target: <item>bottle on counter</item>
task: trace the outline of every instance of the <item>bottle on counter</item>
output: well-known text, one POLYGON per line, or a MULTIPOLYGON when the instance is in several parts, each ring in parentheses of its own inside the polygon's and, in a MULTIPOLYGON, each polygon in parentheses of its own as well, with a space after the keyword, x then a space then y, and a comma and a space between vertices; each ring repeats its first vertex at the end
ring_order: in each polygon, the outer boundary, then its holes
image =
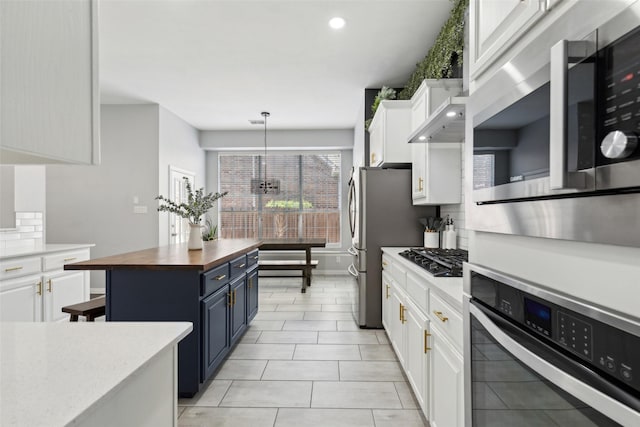
POLYGON ((454 227, 454 223, 452 219, 450 219, 450 224, 448 227, 448 231, 445 231, 446 235, 445 237, 446 241, 446 249, 457 249, 457 232, 454 227))

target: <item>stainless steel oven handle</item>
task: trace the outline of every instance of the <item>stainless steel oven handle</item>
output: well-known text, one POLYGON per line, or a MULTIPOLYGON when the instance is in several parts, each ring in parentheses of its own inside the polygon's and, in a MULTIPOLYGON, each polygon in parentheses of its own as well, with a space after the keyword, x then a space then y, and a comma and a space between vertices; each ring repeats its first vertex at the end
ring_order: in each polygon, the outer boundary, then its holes
POLYGON ((359 276, 358 273, 353 265, 354 264, 350 264, 348 268, 348 271, 352 276, 357 278, 359 276))
POLYGON ((478 308, 474 304, 469 304, 469 313, 474 316, 499 344, 529 367, 545 378, 572 395, 622 425, 640 425, 640 413, 637 412, 568 374, 530 351, 506 334, 497 326, 478 308))
POLYGON ((582 189, 586 187, 586 174, 582 172, 569 172, 567 162, 567 129, 568 73, 569 58, 574 57, 586 58, 593 49, 592 43, 588 41, 573 41, 561 40, 550 49, 550 160, 550 167, 549 174, 551 190, 572 189, 582 189))

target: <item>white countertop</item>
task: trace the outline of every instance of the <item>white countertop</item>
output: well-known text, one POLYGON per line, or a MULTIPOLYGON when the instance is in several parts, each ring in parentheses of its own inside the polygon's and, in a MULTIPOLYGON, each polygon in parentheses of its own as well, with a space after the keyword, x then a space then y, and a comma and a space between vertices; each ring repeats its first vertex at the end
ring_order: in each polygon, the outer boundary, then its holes
POLYGON ((385 247, 381 248, 384 253, 392 257, 394 261, 401 265, 409 271, 428 281, 432 286, 438 290, 448 303, 453 305, 462 312, 463 290, 463 281, 462 277, 436 277, 432 275, 427 271, 414 263, 399 255, 399 253, 412 248, 406 247, 385 247))
POLYGON ((124 380, 144 366, 156 355, 166 349, 175 345, 192 331, 192 324, 188 322, 71 322, 67 323, 0 323, 0 426, 63 426, 81 421, 104 398, 118 391, 124 380))
POLYGON ((94 244, 46 244, 36 247, 30 247, 4 248, 0 249, 0 260, 16 257, 24 256, 39 255, 56 252, 79 249, 96 246, 94 244))

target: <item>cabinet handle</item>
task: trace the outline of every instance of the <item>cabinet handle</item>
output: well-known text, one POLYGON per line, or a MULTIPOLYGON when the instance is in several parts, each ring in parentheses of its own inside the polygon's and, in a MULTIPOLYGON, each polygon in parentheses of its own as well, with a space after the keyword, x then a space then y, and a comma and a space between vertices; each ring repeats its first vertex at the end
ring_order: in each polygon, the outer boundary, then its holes
POLYGON ((426 354, 431 348, 427 346, 427 340, 430 335, 431 337, 431 334, 426 330, 424 330, 424 353, 426 354))
POLYGON ((5 272, 17 271, 22 269, 24 267, 20 266, 17 266, 19 267, 13 267, 7 268, 6 267, 5 272))
POLYGON ((406 307, 404 306, 402 306, 401 311, 401 317, 402 324, 406 323, 405 313, 406 309, 406 307))
POLYGON ((375 153, 371 153, 371 163, 375 163, 376 159, 376 155, 375 153))
POLYGON ((228 306, 231 307, 232 307, 233 303, 233 295, 232 291, 228 293, 229 300, 228 302, 228 306))
POLYGON ((402 311, 403 307, 401 303, 399 305, 399 320, 401 321, 403 320, 402 316, 403 318, 403 309, 402 311))
POLYGON ((67 262, 72 261, 76 259, 76 257, 72 257, 68 258, 66 258, 65 257, 64 262, 67 262))
POLYGON ((390 286, 388 285, 386 285, 386 299, 390 298, 389 297, 389 292, 390 286))
POLYGON ((423 191, 423 183, 424 181, 422 177, 419 177, 418 180, 418 191, 423 191))
POLYGON ((42 281, 40 281, 36 284, 37 288, 37 295, 42 295, 42 281))
POLYGON ((448 319, 448 317, 443 316, 442 312, 440 311, 433 311, 437 318, 443 322, 446 322, 448 319))
POLYGON ((47 286, 47 291, 51 293, 52 291, 52 279, 48 279, 47 281, 48 287, 47 286))
POLYGON ((237 300, 237 291, 235 290, 233 290, 233 305, 235 305, 237 300))
POLYGON ((241 263, 241 264, 236 265, 233 267, 237 268, 241 268, 245 267, 245 263, 241 263))
POLYGON ((383 269, 384 271, 384 267, 388 266, 388 263, 384 261, 382 263, 383 269))
POLYGON ((212 279, 213 280, 214 280, 218 281, 223 279, 227 276, 224 274, 217 276, 212 279))
POLYGON ((254 255, 252 259, 257 260, 259 259, 259 255, 256 255, 255 257, 254 255))

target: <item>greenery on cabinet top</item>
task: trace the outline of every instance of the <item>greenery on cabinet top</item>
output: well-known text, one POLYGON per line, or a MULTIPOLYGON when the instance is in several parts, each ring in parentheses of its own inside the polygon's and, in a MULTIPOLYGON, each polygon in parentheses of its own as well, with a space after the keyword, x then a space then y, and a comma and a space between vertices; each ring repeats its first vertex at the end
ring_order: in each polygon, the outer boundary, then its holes
POLYGON ((470 0, 452 0, 454 4, 449 18, 443 26, 434 44, 428 52, 425 58, 417 65, 416 69, 409 79, 404 88, 398 95, 398 99, 405 100, 409 99, 416 91, 424 79, 436 79, 457 77, 463 63, 465 13, 470 0))

